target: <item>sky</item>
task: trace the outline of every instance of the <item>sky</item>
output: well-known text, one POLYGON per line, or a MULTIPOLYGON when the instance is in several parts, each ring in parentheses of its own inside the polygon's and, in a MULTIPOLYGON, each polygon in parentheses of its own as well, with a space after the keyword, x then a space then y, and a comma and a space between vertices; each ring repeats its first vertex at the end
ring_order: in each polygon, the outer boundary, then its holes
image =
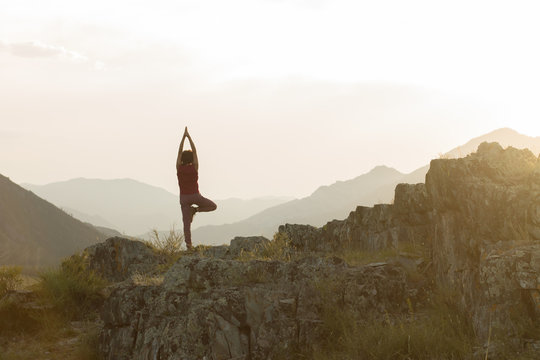
POLYGON ((540 136, 540 51, 537 1, 460 1, 236 0, 152 1, 0 0, 0 173, 19 183, 44 184, 78 177, 110 179, 131 178, 178 193, 174 164, 184 127, 188 126, 196 145, 200 159, 199 186, 203 195, 216 199, 268 196, 306 197, 319 186, 356 177, 379 165, 388 165, 406 174, 470 139, 507 126, 529 136, 540 136))

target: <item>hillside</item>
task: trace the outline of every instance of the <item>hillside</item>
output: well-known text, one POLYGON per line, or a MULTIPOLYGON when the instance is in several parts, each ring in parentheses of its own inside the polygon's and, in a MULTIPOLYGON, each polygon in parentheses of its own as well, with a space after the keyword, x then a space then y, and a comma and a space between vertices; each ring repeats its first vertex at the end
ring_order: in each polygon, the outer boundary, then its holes
MULTIPOLYGON (((175 223, 177 228, 181 227, 181 217, 178 196, 163 189, 130 179, 115 179, 111 180, 78 178, 70 180, 43 185, 22 184, 26 189, 30 190, 81 220, 96 225, 115 229, 126 234, 136 236, 147 232, 152 229, 167 230, 175 223)), ((266 197, 247 200, 235 199, 215 200, 220 211, 200 217, 195 226, 200 226, 210 224, 221 224, 238 221, 246 218, 265 209, 290 200, 290 198, 278 197, 266 197)))
MULTIPOLYGON (((357 205, 372 206, 377 203, 390 203, 394 196, 394 189, 398 183, 407 183, 412 184, 424 182, 425 176, 429 169, 429 164, 408 174, 403 174, 394 169, 388 168, 383 166, 377 167, 368 173, 347 181, 339 181, 331 185, 318 188, 313 194, 305 198, 288 202, 265 210, 249 218, 239 222, 218 226, 206 226, 198 228, 193 231, 193 238, 196 243, 211 244, 222 244, 227 242, 235 236, 243 236, 260 235, 271 237, 279 224, 287 223, 297 223, 321 226, 329 219, 344 219, 357 205)), ((464 156, 475 151, 481 142, 498 142, 504 147, 512 146, 519 149, 529 148, 537 156, 540 151, 540 137, 531 137, 520 134, 512 129, 499 129, 471 140, 465 144, 454 149, 443 155, 446 159, 464 156)))
POLYGON ((105 239, 105 235, 90 225, 83 223, 62 211, 55 206, 12 182, 6 177, 0 175, 0 265, 17 265, 32 268, 47 266, 58 264, 60 260, 88 246, 105 239))

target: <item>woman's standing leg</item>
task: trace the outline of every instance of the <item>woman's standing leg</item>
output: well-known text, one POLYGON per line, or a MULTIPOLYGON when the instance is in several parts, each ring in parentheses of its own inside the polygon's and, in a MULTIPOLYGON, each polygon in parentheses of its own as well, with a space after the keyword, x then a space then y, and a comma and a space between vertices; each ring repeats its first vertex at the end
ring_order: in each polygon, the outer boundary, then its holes
POLYGON ((180 200, 181 205, 183 224, 184 240, 188 249, 192 247, 191 234, 191 224, 193 217, 193 210, 191 205, 193 204, 192 200, 190 195, 182 195, 180 200))

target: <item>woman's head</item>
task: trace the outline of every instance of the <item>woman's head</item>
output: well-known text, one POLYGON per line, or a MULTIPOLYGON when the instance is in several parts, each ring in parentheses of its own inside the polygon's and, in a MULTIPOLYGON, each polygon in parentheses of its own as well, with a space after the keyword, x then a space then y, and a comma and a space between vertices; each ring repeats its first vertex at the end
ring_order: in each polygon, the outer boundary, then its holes
POLYGON ((186 165, 192 163, 193 163, 193 154, 192 150, 184 150, 181 155, 181 163, 182 165, 186 165))

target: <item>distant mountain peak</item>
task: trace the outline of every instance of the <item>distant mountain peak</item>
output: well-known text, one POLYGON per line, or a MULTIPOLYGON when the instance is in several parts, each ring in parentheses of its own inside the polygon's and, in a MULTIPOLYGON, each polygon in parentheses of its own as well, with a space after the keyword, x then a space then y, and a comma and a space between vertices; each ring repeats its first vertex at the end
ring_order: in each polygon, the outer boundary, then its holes
POLYGON ((497 142, 504 148, 511 146, 521 149, 527 148, 537 155, 540 153, 540 145, 538 141, 539 137, 533 137, 522 134, 511 128, 505 127, 490 132, 472 139, 466 143, 453 149, 444 155, 450 157, 463 157, 476 151, 479 145, 483 142, 497 142))
POLYGON ((538 139, 538 136, 534 137, 523 134, 513 129, 508 127, 503 127, 505 128, 500 128, 492 131, 486 134, 480 136, 471 140, 472 141, 476 140, 477 139, 491 138, 496 137, 504 138, 506 137, 516 139, 516 138, 531 139, 538 139))
POLYGON ((386 166, 387 165, 379 165, 375 167, 368 173, 386 173, 401 174, 401 172, 400 172, 394 168, 386 166))
POLYGON ((501 133, 516 134, 523 135, 511 128, 507 127, 502 127, 504 128, 501 128, 494 130, 491 132, 483 136, 485 136, 501 133))

